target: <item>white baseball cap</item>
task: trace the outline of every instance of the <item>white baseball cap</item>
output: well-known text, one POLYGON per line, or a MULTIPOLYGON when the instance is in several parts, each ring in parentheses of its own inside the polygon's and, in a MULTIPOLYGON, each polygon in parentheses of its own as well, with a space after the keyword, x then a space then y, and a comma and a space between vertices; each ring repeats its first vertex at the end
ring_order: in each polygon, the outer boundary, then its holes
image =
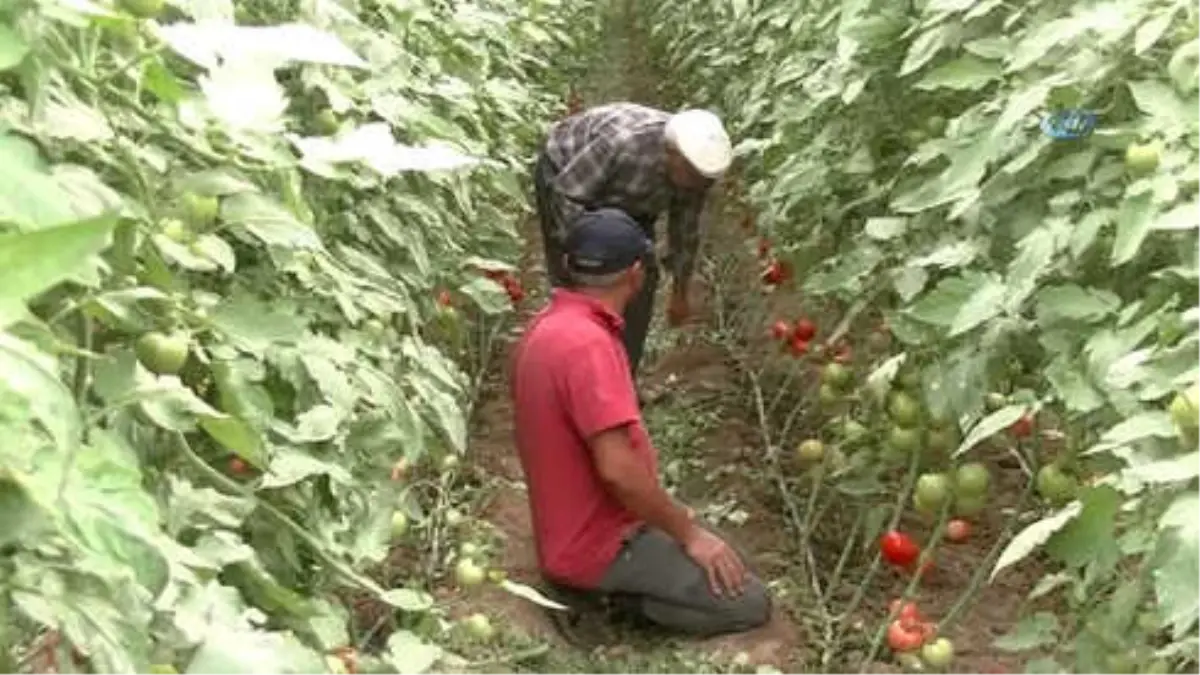
POLYGON ((692 109, 680 112, 669 118, 665 128, 665 137, 701 175, 711 179, 719 177, 727 170, 732 161, 732 148, 730 140, 719 117, 706 110, 692 109))

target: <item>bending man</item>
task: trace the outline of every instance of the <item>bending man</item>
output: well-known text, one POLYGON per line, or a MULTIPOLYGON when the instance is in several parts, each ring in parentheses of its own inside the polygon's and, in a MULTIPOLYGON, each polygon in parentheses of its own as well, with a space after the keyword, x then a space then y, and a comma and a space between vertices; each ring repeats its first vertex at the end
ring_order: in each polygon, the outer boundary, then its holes
MULTIPOLYGON (((615 103, 590 109, 555 124, 540 154, 534 176, 548 275, 553 286, 563 286, 569 283, 561 259, 567 228, 583 211, 605 207, 618 208, 631 215, 652 242, 655 238, 654 222, 664 210, 668 215, 669 265, 674 281, 667 314, 672 325, 679 325, 689 314, 688 288, 699 243, 700 218, 710 186, 725 172, 732 160, 732 147, 720 119, 704 110, 690 110, 674 114, 631 103, 615 103)), ((645 281, 642 289, 624 311, 624 343, 635 379, 652 315, 659 270, 652 257, 643 262, 645 281)))
POLYGON ((580 216, 565 239, 563 268, 573 285, 553 290, 549 305, 533 318, 514 353, 511 382, 517 444, 529 495, 539 566, 547 580, 574 589, 632 596, 639 611, 656 623, 699 636, 747 630, 767 622, 771 604, 761 581, 748 572, 737 551, 695 519, 691 510, 675 502, 659 483, 657 453, 643 425, 626 354, 621 342, 622 314, 642 290, 652 246, 638 222, 619 210, 603 209, 580 216))

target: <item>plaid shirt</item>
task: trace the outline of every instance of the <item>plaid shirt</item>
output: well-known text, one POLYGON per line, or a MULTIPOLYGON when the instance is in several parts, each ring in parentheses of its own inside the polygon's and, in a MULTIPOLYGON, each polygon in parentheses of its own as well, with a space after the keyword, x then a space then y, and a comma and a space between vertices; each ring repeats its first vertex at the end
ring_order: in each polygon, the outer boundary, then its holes
POLYGON ((666 209, 668 216, 669 265, 677 284, 686 283, 693 270, 700 237, 701 218, 707 191, 682 191, 671 184, 667 174, 664 150, 664 129, 670 113, 631 103, 614 103, 590 109, 561 121, 551 129, 545 148, 546 154, 558 175, 549 178, 550 206, 560 237, 564 237, 566 224, 585 209, 607 207, 620 208, 644 224, 651 223, 666 209))

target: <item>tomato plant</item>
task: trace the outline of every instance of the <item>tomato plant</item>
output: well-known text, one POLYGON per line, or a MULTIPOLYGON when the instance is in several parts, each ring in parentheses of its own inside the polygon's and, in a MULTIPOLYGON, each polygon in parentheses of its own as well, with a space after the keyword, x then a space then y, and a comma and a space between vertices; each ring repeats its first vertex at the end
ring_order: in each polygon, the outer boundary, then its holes
POLYGON ((529 214, 526 157, 560 107, 562 90, 582 57, 591 3, 545 11, 536 1, 502 0, 464 9, 445 2, 381 3, 176 2, 123 0, 115 3, 8 3, 0 13, 0 406, 0 495, 6 519, 0 530, 0 663, 54 637, 83 656, 72 672, 325 672, 334 651, 359 641, 349 594, 405 617, 407 646, 334 660, 351 673, 373 658, 380 673, 433 670, 442 607, 430 593, 444 561, 435 545, 452 519, 446 500, 460 472, 436 472, 440 458, 462 456, 483 365, 526 290, 512 274, 523 243, 517 232, 529 214), (372 577, 394 546, 403 547, 412 570, 372 577), (498 270, 500 284, 478 273, 498 270))
MULTIPOLYGON (((812 389, 793 396, 797 378, 767 376, 780 364, 767 360, 746 365, 766 446, 851 417, 862 421, 878 445, 853 452, 848 466, 804 485, 803 499, 819 514, 849 514, 869 542, 894 529, 920 500, 919 476, 940 473, 951 479, 948 516, 987 520, 989 568, 971 576, 997 580, 1036 555, 1045 578, 1029 587, 1028 611, 1001 642, 1010 652, 1029 656, 1031 671, 1109 671, 1108 654, 1129 655, 1129 668, 1193 669, 1200 628, 1196 549, 1200 528, 1196 494, 1200 315, 1197 266, 1200 145, 1199 11, 1186 3, 1103 5, 1077 0, 1050 5, 931 2, 902 7, 769 0, 751 3, 650 0, 642 4, 648 36, 677 101, 722 110, 741 143, 738 206, 755 214, 753 236, 771 240, 773 259, 789 258, 803 271, 793 289, 778 289, 763 301, 760 316, 786 305, 859 348, 854 369, 826 370, 812 389), (1153 606, 1162 627, 1153 637, 1124 629, 1137 606, 1153 606)), ((801 574, 825 585, 873 583, 871 573, 852 578, 807 562, 801 574)), ((892 627, 880 625, 862 662, 847 667, 865 671, 892 627)), ((794 529, 809 551, 818 549, 801 506, 794 529)), ((822 663, 829 664, 849 636, 829 641, 822 663)), ((846 541, 846 558, 870 547, 846 541)), ((782 480, 781 499, 799 490, 782 480)), ((974 596, 982 582, 965 586, 963 596, 974 596)), ((837 535, 853 539, 838 520, 837 535)))

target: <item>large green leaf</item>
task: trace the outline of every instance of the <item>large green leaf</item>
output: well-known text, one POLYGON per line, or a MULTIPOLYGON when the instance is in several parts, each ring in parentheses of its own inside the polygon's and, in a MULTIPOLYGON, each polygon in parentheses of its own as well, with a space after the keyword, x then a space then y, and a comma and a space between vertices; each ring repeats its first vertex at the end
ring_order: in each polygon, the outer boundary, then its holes
MULTIPOLYGON (((24 303, 39 293, 75 275, 98 253, 108 246, 114 219, 102 218, 57 226, 50 226, 31 232, 0 234, 0 329, 25 316, 24 303)), ((0 151, 4 148, 0 138, 0 151)))

